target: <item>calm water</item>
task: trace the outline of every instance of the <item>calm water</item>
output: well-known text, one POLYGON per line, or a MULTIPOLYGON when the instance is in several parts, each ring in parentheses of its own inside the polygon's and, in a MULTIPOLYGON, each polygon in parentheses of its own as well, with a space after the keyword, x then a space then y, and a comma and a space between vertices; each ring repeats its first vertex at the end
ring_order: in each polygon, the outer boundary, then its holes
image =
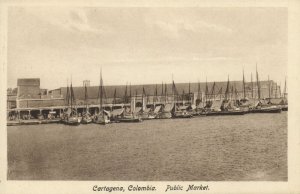
POLYGON ((251 114, 239 116, 202 117, 190 119, 162 120, 145 121, 141 123, 126 123, 112 124, 104 126, 95 124, 75 126, 67 126, 59 124, 8 127, 8 179, 26 180, 126 180, 161 181, 165 180, 172 181, 191 181, 195 180, 204 181, 246 181, 253 180, 258 181, 262 180, 273 181, 287 181, 287 111, 280 114, 251 114))

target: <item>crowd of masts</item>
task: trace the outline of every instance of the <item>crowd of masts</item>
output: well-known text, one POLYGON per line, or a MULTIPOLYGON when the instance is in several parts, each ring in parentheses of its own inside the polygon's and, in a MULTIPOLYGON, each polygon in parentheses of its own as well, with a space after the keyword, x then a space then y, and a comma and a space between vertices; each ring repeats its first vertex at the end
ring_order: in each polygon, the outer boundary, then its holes
MULTIPOLYGON (((256 70, 256 90, 251 76, 251 85, 247 88, 243 70, 243 78, 242 95, 240 95, 235 85, 230 83, 228 74, 228 77, 225 91, 223 94, 223 87, 218 88, 214 81, 210 91, 206 80, 204 96, 202 93, 200 84, 198 81, 197 96, 195 101, 195 95, 191 91, 191 84, 188 85, 188 94, 183 89, 181 95, 173 79, 172 82, 171 96, 168 92, 168 88, 166 83, 162 83, 161 94, 159 97, 157 83, 150 103, 149 96, 146 92, 144 85, 140 96, 135 90, 135 95, 132 94, 132 89, 131 84, 126 84, 123 100, 124 107, 118 110, 116 115, 114 108, 110 111, 106 110, 103 105, 106 94, 103 84, 102 71, 100 71, 100 81, 98 97, 99 97, 99 109, 93 116, 89 112, 87 88, 85 85, 85 99, 86 109, 80 116, 73 107, 75 104, 75 98, 72 83, 67 88, 67 94, 66 98, 68 107, 62 117, 62 121, 66 124, 92 123, 105 124, 112 122, 139 122, 143 120, 156 119, 179 118, 189 118, 197 116, 224 115, 242 115, 248 113, 279 113, 283 110, 287 110, 286 89, 286 81, 282 97, 279 87, 275 83, 275 99, 280 98, 280 103, 273 103, 272 100, 274 88, 268 76, 268 98, 262 98, 261 89, 258 72, 256 70), (137 98, 141 98, 142 106, 137 109, 136 104, 137 98), (125 104, 130 104, 130 107, 126 107, 125 104), (249 94, 249 87, 250 89, 250 97, 249 94)), ((112 102, 113 106, 117 103, 117 91, 115 88, 112 102)))

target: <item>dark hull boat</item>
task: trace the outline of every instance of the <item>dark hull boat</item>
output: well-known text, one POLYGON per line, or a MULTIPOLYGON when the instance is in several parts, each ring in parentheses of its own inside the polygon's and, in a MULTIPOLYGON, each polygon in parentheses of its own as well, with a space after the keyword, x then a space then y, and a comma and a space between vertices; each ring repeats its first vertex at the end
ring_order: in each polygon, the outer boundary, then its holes
POLYGON ((208 112, 207 111, 206 116, 217 116, 232 115, 244 115, 245 113, 246 112, 239 110, 235 110, 237 111, 214 111, 208 112))
POLYGON ((151 120, 156 118, 156 116, 154 115, 146 114, 142 114, 141 117, 142 120, 151 120))
POLYGON ((174 113, 172 118, 176 118, 174 119, 179 118, 192 118, 193 116, 193 115, 187 112, 179 111, 180 112, 176 112, 174 113))
POLYGON ((108 117, 104 112, 105 111, 101 112, 97 115, 96 115, 94 119, 94 123, 102 125, 105 125, 110 123, 110 119, 108 117))
POLYGON ((283 111, 288 111, 288 106, 287 105, 283 105, 281 109, 283 111))
POLYGON ((142 121, 141 117, 132 113, 126 113, 120 118, 118 118, 118 122, 133 123, 142 122, 142 121))
POLYGON ((82 122, 81 121, 82 118, 78 116, 77 110, 78 109, 74 108, 75 101, 74 90, 73 92, 72 82, 69 91, 69 87, 67 87, 67 99, 69 107, 64 111, 63 119, 62 120, 64 124, 69 125, 78 125, 82 122))
POLYGON ((160 119, 168 119, 172 118, 172 116, 171 112, 161 112, 158 117, 160 119))
POLYGON ((92 118, 90 117, 83 117, 81 121, 82 124, 87 124, 92 123, 92 118))
POLYGON ((282 109, 279 107, 267 107, 265 108, 257 108, 249 110, 249 113, 281 113, 282 109))
POLYGON ((74 117, 72 116, 70 117, 69 117, 64 120, 64 124, 69 125, 79 125, 81 123, 81 119, 79 117, 75 116, 74 117))
POLYGON ((140 122, 143 120, 139 118, 122 118, 117 121, 127 123, 133 123, 140 122))

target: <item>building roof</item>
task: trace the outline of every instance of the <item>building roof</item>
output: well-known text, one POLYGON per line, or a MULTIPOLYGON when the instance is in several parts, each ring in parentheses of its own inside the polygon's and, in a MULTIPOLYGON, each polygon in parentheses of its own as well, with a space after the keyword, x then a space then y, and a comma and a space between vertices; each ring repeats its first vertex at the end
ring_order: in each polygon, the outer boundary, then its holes
MULTIPOLYGON (((136 93, 140 96, 143 92, 143 86, 147 96, 148 95, 155 96, 156 84, 149 84, 145 85, 131 85, 131 95, 135 97, 136 93)), ((116 86, 104 86, 105 93, 107 98, 113 98, 115 89, 116 89, 116 98, 123 98, 125 94, 126 86, 124 85, 118 85, 116 86)), ((88 98, 92 99, 94 98, 98 98, 99 86, 91 86, 87 88, 88 94, 88 98)), ((83 86, 79 87, 72 87, 75 95, 75 99, 84 99, 85 94, 85 90, 83 86)), ((181 95, 183 90, 188 94, 189 87, 189 83, 175 83, 176 88, 177 92, 181 95)), ((219 91, 221 87, 224 94, 226 88, 227 82, 216 82, 215 89, 215 95, 219 91)), ((236 87, 239 92, 242 92, 243 88, 242 81, 231 81, 230 84, 231 86, 236 87)), ((198 93, 198 83, 190 83, 190 93, 198 93)), ((172 84, 168 83, 167 85, 167 94, 170 95, 172 94, 172 84)), ((162 84, 157 84, 157 91, 159 97, 162 92, 162 84)), ((66 96, 67 91, 67 87, 61 87, 61 95, 66 96)), ((201 92, 205 92, 206 83, 200 83, 201 92)), ((210 94, 214 82, 208 82, 207 84, 209 89, 210 94)), ((245 87, 251 90, 251 83, 247 82, 245 87)), ((127 86, 127 95, 130 96, 130 86, 127 86)), ((261 85, 265 85, 269 82, 265 81, 261 81, 261 85)), ((165 92, 165 83, 163 86, 163 92, 165 92)), ((54 90, 59 90, 58 88, 54 90)), ((254 86, 256 85, 254 82, 254 86)))
POLYGON ((21 78, 17 80, 17 86, 40 86, 40 78, 21 78))

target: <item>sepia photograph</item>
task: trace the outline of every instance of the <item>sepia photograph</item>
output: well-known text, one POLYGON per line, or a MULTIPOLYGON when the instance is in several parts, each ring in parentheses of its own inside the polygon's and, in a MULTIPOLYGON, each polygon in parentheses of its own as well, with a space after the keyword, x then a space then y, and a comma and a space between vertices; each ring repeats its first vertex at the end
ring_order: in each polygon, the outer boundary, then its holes
POLYGON ((208 181, 251 180, 287 180, 287 126, 288 108, 286 80, 287 46, 287 10, 283 8, 105 8, 13 7, 8 10, 8 78, 7 101, 8 149, 8 179, 17 180, 94 180, 181 181, 204 180, 208 181))
MULTIPOLYGON (((184 6, 39 6, 18 5, 6 7, 6 16, 6 96, 1 97, 6 100, 6 132, 7 158, 6 181, 98 181, 144 181, 146 186, 131 186, 116 191, 156 191, 153 181, 184 182, 225 182, 230 181, 281 182, 288 183, 289 123, 289 94, 290 76, 288 72, 289 47, 288 8, 283 6, 216 7, 184 6)), ((169 184, 161 192, 180 190, 210 190, 212 186, 191 186, 185 187, 169 184)), ((94 185, 90 191, 106 191, 102 185, 94 185)))

